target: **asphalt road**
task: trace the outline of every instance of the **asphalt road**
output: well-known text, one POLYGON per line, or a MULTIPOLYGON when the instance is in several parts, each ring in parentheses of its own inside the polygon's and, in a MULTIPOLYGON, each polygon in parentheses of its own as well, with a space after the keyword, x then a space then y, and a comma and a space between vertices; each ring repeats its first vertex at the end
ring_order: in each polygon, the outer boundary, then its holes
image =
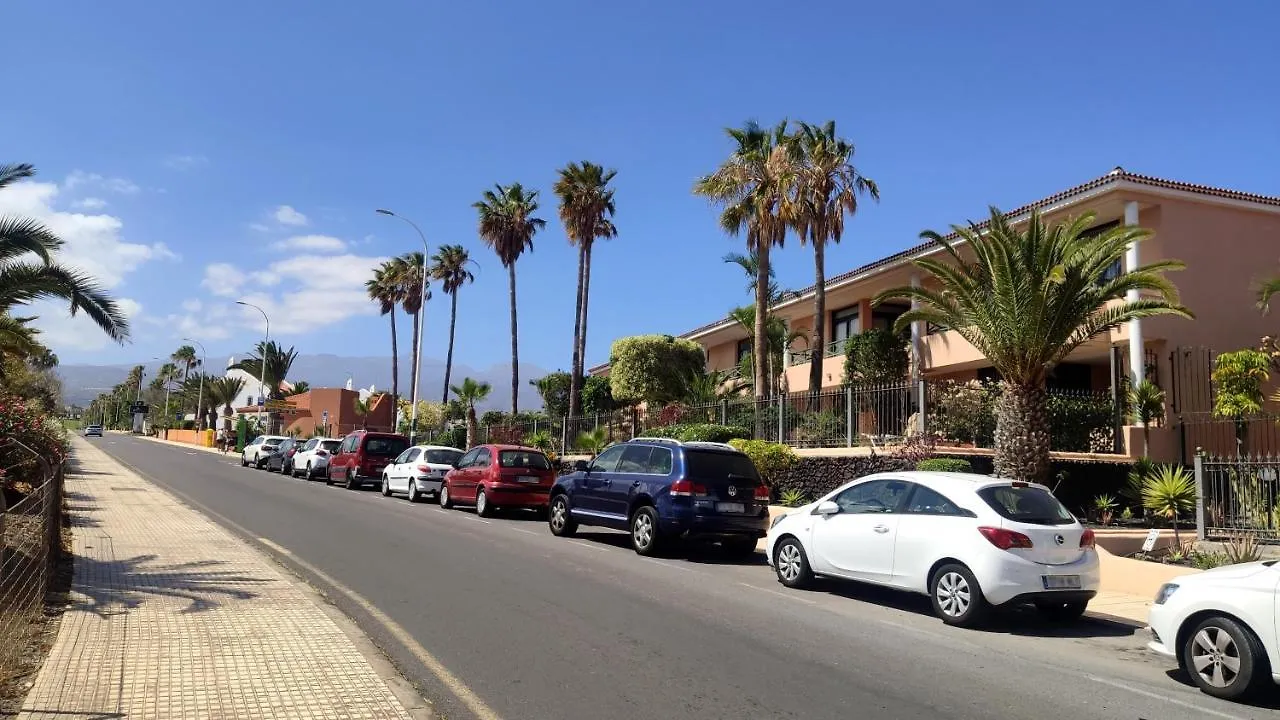
POLYGON ((355 492, 239 467, 234 454, 225 457, 111 433, 91 441, 136 471, 267 547, 350 614, 447 718, 470 717, 465 705, 381 622, 294 561, 298 558, 359 594, 405 630, 501 717, 538 719, 661 718, 971 718, 985 720, 1043 717, 1160 719, 1280 718, 1277 709, 1220 702, 1201 694, 1144 649, 1145 633, 1126 625, 1094 620, 1066 628, 1045 625, 1031 613, 1014 614, 984 632, 948 628, 930 614, 927 599, 848 584, 824 583, 817 591, 791 591, 778 584, 761 556, 752 563, 729 563, 712 548, 655 561, 634 555, 620 532, 583 532, 576 541, 552 537, 542 522, 512 517, 483 520, 469 512, 381 497, 376 491, 355 492))

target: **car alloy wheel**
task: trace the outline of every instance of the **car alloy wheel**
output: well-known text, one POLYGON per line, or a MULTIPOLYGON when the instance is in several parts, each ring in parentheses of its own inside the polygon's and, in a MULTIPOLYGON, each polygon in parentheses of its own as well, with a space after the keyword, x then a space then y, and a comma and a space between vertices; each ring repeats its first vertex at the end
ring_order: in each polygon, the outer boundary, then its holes
POLYGON ((803 548, 797 539, 789 537, 780 542, 775 551, 774 566, 779 581, 787 587, 797 588, 804 587, 812 580, 812 572, 803 548))
POLYGON ((571 517, 567 496, 559 495, 552 500, 548 514, 548 525, 554 536, 571 536, 576 532, 577 524, 571 517))
POLYGON ((449 509, 453 507, 452 499, 450 495, 448 484, 443 484, 439 493, 439 503, 442 508, 449 509))
POLYGON ((392 494, 389 485, 389 479, 385 474, 382 479, 381 488, 381 493, 384 497, 388 497, 392 494))
POLYGON ((650 506, 643 506, 634 513, 631 523, 631 531, 633 548, 639 555, 650 556, 657 554, 661 545, 661 539, 656 511, 650 506))
POLYGON ((476 514, 481 517, 488 517, 492 515, 492 508, 487 499, 485 491, 482 487, 477 494, 475 506, 476 514))
POLYGON ((1182 655, 1184 668, 1201 690, 1210 695, 1225 699, 1236 700, 1244 698, 1254 693, 1270 673, 1259 669, 1259 663, 1265 663, 1265 649, 1249 629, 1228 617, 1209 617, 1191 631, 1185 643, 1182 655))
POLYGON ((345 485, 346 489, 353 490, 359 489, 360 485, 356 481, 356 472, 353 467, 346 472, 346 481, 345 485))
POLYGON ((419 502, 421 496, 416 485, 416 480, 411 479, 409 483, 406 498, 411 503, 415 503, 419 502))
POLYGON ((958 626, 972 626, 978 624, 985 616, 989 607, 973 574, 967 567, 959 564, 948 564, 940 568, 934 573, 930 586, 930 596, 935 612, 947 624, 958 626))

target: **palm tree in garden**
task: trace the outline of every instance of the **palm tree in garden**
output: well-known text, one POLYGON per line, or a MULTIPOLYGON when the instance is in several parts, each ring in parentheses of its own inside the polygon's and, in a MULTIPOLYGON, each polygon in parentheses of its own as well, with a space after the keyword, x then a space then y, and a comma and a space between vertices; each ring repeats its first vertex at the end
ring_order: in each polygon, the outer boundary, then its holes
POLYGON ((956 227, 948 238, 928 230, 921 237, 942 246, 946 257, 917 259, 914 264, 928 275, 921 286, 892 288, 875 297, 874 303, 902 297, 920 304, 898 318, 895 330, 901 332, 915 320, 955 332, 982 353, 1004 380, 997 406, 995 441, 995 472, 1002 477, 1038 481, 1046 478, 1049 467, 1049 436, 1046 379, 1052 368, 1085 342, 1132 319, 1164 315, 1191 317, 1191 312, 1179 304, 1177 290, 1164 273, 1184 266, 1176 260, 1160 261, 1107 278, 1107 268, 1122 260, 1128 246, 1151 236, 1149 229, 1120 225, 1095 235, 1085 234, 1096 222, 1092 213, 1048 227, 1034 210, 1023 229, 1017 229, 994 207, 985 226, 956 227), (1125 300, 1128 290, 1146 291, 1150 294, 1135 301, 1125 300))
POLYGON ((482 200, 474 204, 479 216, 479 234, 494 251, 508 271, 509 281, 512 362, 511 395, 512 415, 518 413, 518 336, 515 262, 526 249, 532 251, 532 237, 545 225, 545 221, 534 216, 538 208, 538 191, 526 191, 519 182, 505 186, 496 184, 494 189, 485 191, 482 200))
POLYGON ((235 412, 232 404, 244 389, 246 383, 243 378, 235 377, 220 377, 212 380, 208 383, 206 390, 209 394, 209 405, 211 413, 216 413, 217 407, 222 406, 224 417, 229 417, 235 412))
POLYGON ((274 341, 258 342, 256 348, 257 353, 233 365, 229 369, 240 369, 256 379, 261 377, 272 399, 280 399, 281 384, 286 378, 290 369, 298 354, 292 346, 287 351, 274 341))
POLYGON ((305 393, 311 389, 308 381, 300 381, 292 384, 291 394, 294 395, 305 393))
POLYGON ((460 385, 450 387, 451 392, 455 395, 455 400, 465 408, 466 426, 466 440, 467 448, 474 446, 477 432, 478 422, 476 411, 476 405, 488 397, 491 391, 490 383, 476 381, 467 376, 460 385))
POLYGON ((189 376, 192 370, 200 364, 200 361, 193 346, 185 345, 179 348, 171 355, 170 360, 182 370, 182 375, 184 379, 189 376))
MULTIPOLYGON (((722 257, 723 262, 739 266, 749 278, 746 287, 748 293, 754 298, 756 285, 758 281, 759 264, 758 255, 755 251, 751 251, 746 254, 738 253, 728 253, 722 257)), ((776 281, 776 273, 771 266, 768 271, 767 295, 771 306, 782 300, 786 296, 794 294, 794 291, 781 289, 776 281)))
POLYGON ((770 249, 783 244, 793 211, 791 195, 796 175, 794 144, 789 141, 786 120, 771 129, 764 129, 752 120, 740 128, 730 128, 725 130, 737 147, 715 172, 698 180, 692 191, 723 207, 719 224, 728 234, 735 235, 745 232, 748 250, 754 252, 758 263, 755 289, 754 372, 753 386, 757 398, 768 396, 770 382, 767 376, 767 334, 765 325, 769 307, 770 249))
POLYGON ((373 270, 373 277, 366 281, 365 287, 368 297, 379 304, 380 314, 390 317, 391 337, 392 391, 393 406, 398 406, 398 342, 395 318, 395 307, 403 300, 401 288, 395 280, 395 266, 393 261, 387 261, 373 270))
POLYGON ((417 375, 419 346, 418 338, 422 330, 424 303, 431 298, 429 287, 424 293, 423 273, 427 271, 424 252, 411 252, 392 260, 392 277, 399 288, 401 308, 412 318, 411 359, 410 397, 416 397, 418 379, 417 375))
POLYGON ((569 403, 569 416, 581 415, 581 388, 584 371, 592 249, 595 239, 616 237, 617 231, 611 219, 615 212, 614 190, 607 185, 616 175, 616 170, 606 170, 601 166, 585 161, 579 164, 572 162, 559 170, 559 178, 552 189, 560 200, 558 213, 571 244, 578 248, 578 273, 569 403))
MULTIPOLYGON (((765 325, 766 335, 766 376, 770 386, 770 393, 774 389, 779 389, 777 382, 785 371, 785 351, 794 341, 805 337, 805 333, 791 330, 784 318, 771 314, 766 319, 765 325)), ((728 317, 745 328, 754 348, 756 327, 754 306, 744 306, 731 311, 728 317)), ((749 371, 754 365, 754 350, 741 359, 740 375, 746 387, 754 388, 754 381, 749 371)))
POLYGON ((457 313, 457 293, 463 285, 475 281, 468 265, 473 263, 466 249, 460 245, 442 245, 432 257, 431 277, 442 283, 444 292, 450 296, 451 310, 450 315, 449 336, 444 377, 444 387, 442 403, 448 402, 457 313))
MULTIPOLYGON (((839 243, 844 231, 845 216, 857 213, 859 195, 866 195, 875 200, 879 199, 878 187, 874 181, 862 175, 852 164, 853 144, 837 136, 833 120, 820 126, 801 123, 793 139, 800 159, 796 179, 795 209, 792 224, 801 242, 810 244, 814 252, 815 274, 814 317, 811 346, 815 352, 815 358, 821 358, 826 344, 825 327, 825 245, 829 242, 839 243)), ((823 377, 823 362, 810 362, 809 391, 815 393, 821 389, 823 377)), ((868 319, 864 319, 865 326, 869 326, 868 319)))
MULTIPOLYGON (((54 258, 64 242, 42 224, 32 219, 10 216, 0 216, 0 314, 11 314, 15 308, 42 299, 67 301, 71 316, 83 312, 113 340, 124 343, 129 337, 129 322, 115 302, 91 276, 79 270, 58 264, 54 258)), ((34 167, 28 164, 0 165, 0 189, 35 175, 34 167)))

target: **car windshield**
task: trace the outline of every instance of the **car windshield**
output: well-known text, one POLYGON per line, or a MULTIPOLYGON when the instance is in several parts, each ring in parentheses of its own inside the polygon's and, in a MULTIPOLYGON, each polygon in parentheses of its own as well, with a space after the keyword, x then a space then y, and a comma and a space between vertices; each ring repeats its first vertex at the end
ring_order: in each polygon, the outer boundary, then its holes
POLYGON ((429 464, 452 465, 456 464, 462 455, 462 452, 455 450, 445 450, 435 449, 425 451, 425 462, 429 464))
POLYGON ((338 440, 327 440, 322 442, 321 442, 319 447, 329 452, 336 452, 342 442, 338 440))
POLYGON ((366 455, 382 457, 392 457, 397 456, 405 450, 408 446, 407 440, 403 438, 387 438, 376 437, 367 439, 364 447, 364 451, 366 455))
POLYGON ((546 456, 539 452, 531 451, 504 450, 499 452, 499 465, 503 468, 526 468, 540 470, 550 470, 551 466, 546 456))
POLYGON ((977 494, 994 510, 1004 518, 1021 523, 1041 525, 1063 525, 1075 522, 1074 516, 1048 491, 1038 486, 994 486, 981 489, 977 494))
POLYGON ((735 453, 687 449, 685 453, 685 471, 688 476, 693 478, 723 480, 733 476, 758 480, 759 476, 755 466, 746 455, 735 453))

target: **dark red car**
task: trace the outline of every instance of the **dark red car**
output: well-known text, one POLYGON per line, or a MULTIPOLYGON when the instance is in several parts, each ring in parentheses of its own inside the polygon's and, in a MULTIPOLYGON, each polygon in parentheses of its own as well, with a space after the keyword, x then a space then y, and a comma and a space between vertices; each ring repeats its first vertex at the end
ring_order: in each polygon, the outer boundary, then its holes
POLYGON ((446 474, 439 498, 441 507, 449 508, 457 504, 474 505, 479 516, 489 517, 498 508, 531 508, 545 514, 549 499, 549 495, 556 478, 556 472, 546 455, 537 449, 511 445, 491 445, 476 446, 462 456, 452 470, 446 474))
POLYGON ((384 466, 410 446, 408 438, 403 435, 360 430, 348 434, 328 461, 327 467, 326 484, 331 484, 336 481, 344 484, 347 489, 357 489, 367 484, 380 484, 384 466))

